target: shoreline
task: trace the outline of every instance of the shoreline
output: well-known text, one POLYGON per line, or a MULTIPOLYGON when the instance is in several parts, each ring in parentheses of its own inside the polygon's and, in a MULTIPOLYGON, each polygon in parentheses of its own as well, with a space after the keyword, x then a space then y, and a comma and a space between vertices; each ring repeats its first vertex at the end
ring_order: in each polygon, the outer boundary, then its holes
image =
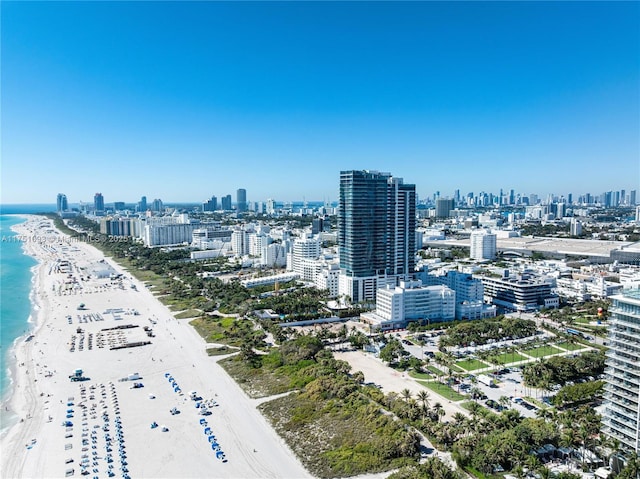
POLYGON ((312 477, 256 407, 255 401, 249 398, 205 350, 205 342, 186 321, 179 320, 137 279, 89 243, 63 241, 65 236, 53 227, 52 220, 30 214, 27 220, 16 227, 28 237, 47 234, 47 242, 25 242, 24 250, 38 262, 34 267, 32 328, 17 340, 8 357, 14 360, 12 392, 2 404, 16 413, 15 422, 3 429, 0 439, 3 477, 42 477, 79 476, 82 471, 101 477, 118 470, 116 477, 139 477, 188 477, 299 478, 312 477), (186 393, 176 393, 167 381, 167 373, 186 391, 194 390, 210 401, 210 416, 201 416, 186 393), (127 439, 120 444, 120 454, 126 446, 126 460, 110 458, 114 438, 108 430, 115 418, 127 439), (201 419, 208 420, 219 444, 217 453, 202 434, 201 419), (136 389, 125 379, 134 372, 140 374, 144 389, 136 389), (82 368, 87 381, 73 382, 67 378, 77 368, 82 368), (148 338, 142 326, 152 327, 153 337, 148 338), (173 407, 181 410, 176 416, 168 413, 173 407), (161 426, 155 430, 148 425, 157 422, 161 426), (126 346, 137 343, 147 344, 139 347, 126 346))
MULTIPOLYGON (((18 373, 18 361, 17 356, 19 347, 30 335, 35 334, 38 328, 38 315, 42 307, 38 298, 38 273, 43 264, 38 257, 28 250, 26 242, 21 247, 23 254, 35 259, 36 264, 30 267, 30 288, 28 297, 30 304, 30 311, 26 323, 27 327, 23 333, 15 338, 6 352, 4 367, 7 372, 8 385, 0 398, 0 405, 2 412, 2 421, 0 425, 0 440, 5 437, 8 433, 18 422, 19 416, 13 406, 14 398, 17 389, 18 373)), ((24 218, 24 221, 10 227, 11 231, 20 236, 24 224, 35 215, 21 214, 6 214, 5 216, 24 218)))

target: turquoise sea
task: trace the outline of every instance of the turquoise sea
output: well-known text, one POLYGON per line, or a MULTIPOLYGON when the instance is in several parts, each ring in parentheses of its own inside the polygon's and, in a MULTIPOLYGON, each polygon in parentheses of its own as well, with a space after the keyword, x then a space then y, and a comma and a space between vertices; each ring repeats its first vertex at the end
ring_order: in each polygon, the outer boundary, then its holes
POLYGON ((31 305, 30 296, 32 285, 32 273, 31 268, 36 265, 36 261, 23 253, 22 243, 11 239, 16 234, 10 229, 13 225, 23 222, 24 218, 12 216, 0 215, 0 349, 2 356, 2 366, 0 370, 0 397, 4 398, 10 384, 10 379, 8 372, 11 348, 16 339, 24 335, 31 327, 29 320, 31 312, 31 305))

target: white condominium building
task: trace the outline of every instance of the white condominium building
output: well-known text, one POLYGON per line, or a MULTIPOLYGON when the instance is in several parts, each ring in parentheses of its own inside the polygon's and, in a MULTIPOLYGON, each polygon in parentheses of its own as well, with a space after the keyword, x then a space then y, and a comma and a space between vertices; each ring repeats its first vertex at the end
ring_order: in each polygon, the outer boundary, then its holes
POLYGON ((493 260, 496 256, 497 240, 495 235, 486 230, 476 230, 471 233, 470 242, 470 258, 481 261, 484 260, 493 260))
POLYGON ((640 354, 640 289, 624 289, 622 294, 612 297, 613 303, 609 310, 611 316, 608 322, 609 326, 609 349, 607 353, 606 369, 605 408, 602 416, 603 432, 618 441, 623 449, 639 452, 640 440, 640 366, 637 361, 640 354))
POLYGON ((243 256, 249 254, 249 243, 248 232, 244 230, 233 230, 231 237, 231 244, 232 250, 235 256, 243 256))
POLYGON ((296 273, 298 273, 303 280, 311 281, 315 281, 315 275, 320 270, 320 266, 316 260, 320 257, 321 245, 318 238, 306 234, 301 238, 294 240, 290 257, 290 269, 296 273))

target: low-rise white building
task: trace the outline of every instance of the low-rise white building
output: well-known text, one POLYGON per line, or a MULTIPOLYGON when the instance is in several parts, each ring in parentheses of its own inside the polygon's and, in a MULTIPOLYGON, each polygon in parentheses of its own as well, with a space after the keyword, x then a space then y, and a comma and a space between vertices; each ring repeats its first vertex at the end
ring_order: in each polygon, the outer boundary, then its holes
POLYGON ((293 280, 299 279, 299 275, 295 273, 284 273, 282 274, 273 275, 269 276, 265 276, 243 280, 242 279, 241 283, 244 287, 249 288, 260 286, 268 285, 272 285, 276 283, 285 283, 289 282, 293 280))
POLYGON ((360 318, 371 325, 373 329, 387 330, 405 328, 408 322, 413 321, 435 322, 442 321, 451 321, 455 319, 455 292, 444 285, 430 286, 423 286, 421 281, 401 281, 398 287, 387 287, 378 289, 376 297, 376 309, 374 313, 363 313, 360 318))

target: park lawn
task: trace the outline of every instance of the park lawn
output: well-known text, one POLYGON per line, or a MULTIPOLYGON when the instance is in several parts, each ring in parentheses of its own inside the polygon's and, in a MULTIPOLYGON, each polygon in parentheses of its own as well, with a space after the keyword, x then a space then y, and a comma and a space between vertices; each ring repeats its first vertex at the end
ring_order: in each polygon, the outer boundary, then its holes
POLYGON ((573 351, 583 349, 585 348, 585 345, 578 343, 563 342, 557 344, 558 347, 569 351, 573 351))
POLYGON ((525 350, 525 353, 530 356, 536 358, 548 356, 557 354, 563 351, 553 346, 549 345, 546 345, 535 348, 525 350))
POLYGON ((409 372, 409 376, 416 379, 430 379, 432 378, 432 374, 430 373, 420 373, 412 370, 412 371, 409 372))
POLYGON ((520 361, 528 360, 528 358, 516 352, 517 353, 503 353, 497 356, 496 357, 498 362, 503 365, 520 361))
POLYGON ((458 393, 453 389, 449 386, 436 381, 417 381, 421 384, 427 388, 449 400, 458 401, 467 397, 458 393))
POLYGON ((475 359, 466 359, 468 360, 459 361, 455 363, 455 365, 468 371, 472 371, 480 369, 487 368, 489 365, 479 360, 475 359))

